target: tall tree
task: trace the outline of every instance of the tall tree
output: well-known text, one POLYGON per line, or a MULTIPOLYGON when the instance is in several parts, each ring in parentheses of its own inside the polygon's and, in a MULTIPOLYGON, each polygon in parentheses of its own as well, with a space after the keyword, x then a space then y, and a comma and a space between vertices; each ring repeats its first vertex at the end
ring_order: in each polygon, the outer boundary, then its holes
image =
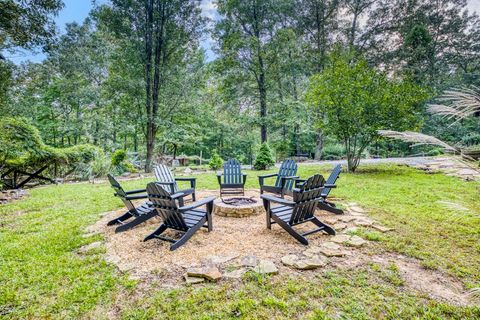
MULTIPOLYGON (((111 23, 112 31, 121 37, 128 37, 142 52, 141 60, 144 67, 146 123, 146 161, 145 170, 150 172, 155 146, 155 141, 158 130, 159 114, 163 117, 175 107, 174 103, 167 101, 163 95, 169 83, 169 77, 175 77, 175 68, 186 63, 186 57, 198 48, 198 41, 203 29, 204 21, 201 17, 197 0, 147 0, 143 1, 113 0, 111 9, 105 6, 103 16, 107 20, 114 18, 111 23)), ((181 96, 181 91, 176 93, 181 96)))
POLYGON ((219 43, 219 53, 225 64, 226 68, 232 69, 234 68, 244 75, 252 76, 255 80, 259 110, 259 117, 261 142, 267 141, 268 86, 267 82, 269 63, 266 58, 267 54, 267 45, 271 39, 274 30, 277 24, 277 20, 276 11, 278 7, 277 1, 269 0, 249 0, 245 1, 235 0, 220 0, 218 3, 218 11, 224 17, 216 24, 216 36, 219 43))

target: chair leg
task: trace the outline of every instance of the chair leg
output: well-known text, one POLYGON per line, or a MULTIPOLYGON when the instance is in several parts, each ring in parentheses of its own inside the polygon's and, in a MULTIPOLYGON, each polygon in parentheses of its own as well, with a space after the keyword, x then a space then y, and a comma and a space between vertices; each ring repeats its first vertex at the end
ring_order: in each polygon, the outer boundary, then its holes
POLYGON ((201 219, 196 225, 191 228, 178 240, 170 246, 170 250, 172 251, 175 250, 184 244, 192 237, 194 233, 200 229, 204 224, 206 222, 206 218, 201 219))
POLYGON ((192 201, 195 202, 196 200, 196 195, 194 191, 192 194, 192 201))
POLYGON ((115 229, 115 233, 117 233, 125 231, 130 229, 144 222, 153 217, 157 214, 155 210, 152 210, 151 212, 135 217, 135 219, 128 223, 124 224, 120 226, 115 229))
POLYGON ((343 210, 340 209, 332 206, 322 201, 319 201, 317 206, 319 209, 334 213, 335 214, 342 214, 344 213, 343 210))
POLYGON ((129 211, 127 212, 121 216, 110 221, 106 224, 109 226, 113 225, 118 224, 126 220, 127 220, 133 216, 131 212, 129 211))
POLYGON ((165 224, 162 224, 152 233, 146 237, 145 237, 143 241, 147 241, 151 239, 153 239, 157 236, 164 232, 164 231, 168 229, 165 224))
POLYGON ((305 245, 308 245, 308 241, 305 237, 301 235, 296 231, 289 225, 279 218, 274 215, 272 215, 273 220, 285 230, 292 236, 301 243, 305 245))
POLYGON ((322 222, 315 217, 310 221, 319 227, 324 229, 322 230, 324 231, 331 235, 336 235, 336 231, 330 226, 322 222))
POLYGON ((211 232, 213 229, 212 213, 213 211, 213 201, 208 203, 207 203, 206 207, 207 215, 206 217, 207 221, 208 229, 207 227, 208 232, 211 232))
POLYGON ((271 216, 270 207, 270 203, 269 201, 264 199, 263 201, 263 205, 266 213, 266 225, 267 229, 271 229, 271 216))

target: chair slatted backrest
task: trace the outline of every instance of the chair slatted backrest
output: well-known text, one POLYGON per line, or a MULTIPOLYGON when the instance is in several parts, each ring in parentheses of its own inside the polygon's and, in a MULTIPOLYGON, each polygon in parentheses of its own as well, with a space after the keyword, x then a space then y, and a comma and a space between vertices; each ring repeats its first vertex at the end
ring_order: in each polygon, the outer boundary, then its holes
MULTIPOLYGON (((275 184, 276 187, 281 187, 281 183, 282 177, 295 176, 297 172, 298 167, 294 160, 288 159, 283 162, 280 168, 275 184)), ((293 186, 294 180, 290 179, 286 181, 284 188, 287 190, 291 190, 293 186)))
MULTIPOLYGON (((333 185, 334 185, 337 179, 338 179, 341 172, 341 166, 340 164, 336 166, 335 166, 331 173, 326 182, 326 184, 333 185)), ((332 188, 324 188, 322 192, 322 197, 326 197, 330 193, 331 189, 332 188)))
POLYGON ((164 224, 169 228, 171 228, 182 231, 187 231, 188 227, 186 224, 182 214, 178 209, 177 202, 172 197, 169 191, 166 191, 161 185, 154 182, 152 182, 147 185, 147 192, 149 199, 152 203, 158 214, 162 219, 164 224))
POLYGON ((325 180, 322 175, 316 174, 308 179, 299 189, 295 189, 293 195, 293 201, 296 203, 293 209, 292 215, 290 219, 290 224, 296 224, 303 221, 313 217, 318 202, 322 191, 325 180))
POLYGON ((115 196, 119 197, 130 212, 136 212, 136 209, 134 205, 131 201, 131 200, 126 199, 127 195, 126 193, 114 176, 110 174, 107 174, 108 179, 112 187, 115 191, 115 196))
MULTIPOLYGON (((154 167, 154 170, 157 181, 162 182, 170 183, 174 183, 173 186, 173 193, 175 193, 178 191, 178 187, 175 181, 175 179, 171 171, 166 165, 162 164, 161 164, 154 167)), ((171 194, 171 190, 169 185, 161 185, 162 188, 171 194)))
POLYGON ((241 166, 237 159, 229 159, 224 165, 224 183, 227 184, 242 184, 242 177, 241 166))

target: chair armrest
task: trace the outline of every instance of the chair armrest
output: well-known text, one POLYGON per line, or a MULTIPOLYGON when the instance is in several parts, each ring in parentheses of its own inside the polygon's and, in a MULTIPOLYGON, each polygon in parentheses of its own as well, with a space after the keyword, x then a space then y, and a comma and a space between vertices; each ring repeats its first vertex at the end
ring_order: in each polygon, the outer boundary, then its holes
POLYGON ((189 181, 196 180, 196 178, 175 178, 176 181, 189 181))
POLYGON ((273 174, 269 174, 258 176, 260 178, 266 178, 273 177, 278 175, 278 173, 271 173, 273 174))
POLYGON ((217 198, 215 197, 208 197, 201 200, 195 202, 187 206, 180 207, 178 210, 182 212, 194 209, 195 208, 205 205, 212 202, 217 198))
POLYGON ((322 187, 327 188, 334 188, 338 187, 334 184, 324 184, 324 186, 322 187))
POLYGON ((135 200, 148 198, 148 195, 144 194, 142 195, 130 196, 126 196, 125 199, 128 200, 135 200))
POLYGON ((286 177, 281 177, 281 185, 282 189, 284 188, 287 181, 288 180, 296 180, 300 178, 297 176, 284 176, 286 177))
POLYGON ((140 189, 136 190, 127 191, 124 193, 128 195, 132 194, 136 194, 139 193, 146 192, 146 189, 140 189))
POLYGON ((154 183, 162 185, 166 185, 170 186, 170 193, 173 194, 174 194, 174 184, 175 186, 176 182, 161 182, 157 181, 154 183))
POLYGON ((295 179, 295 188, 296 188, 300 185, 306 182, 308 180, 304 179, 295 179))
POLYGON ((284 205, 292 207, 295 205, 295 202, 281 198, 269 195, 261 195, 261 198, 270 202, 278 203, 284 205))
POLYGON ((196 178, 175 178, 176 181, 190 181, 190 184, 191 188, 195 189, 196 185, 196 178))
POLYGON ((261 187, 264 185, 264 181, 266 178, 275 177, 273 176, 278 176, 278 173, 271 173, 273 174, 269 174, 258 176, 260 188, 261 187))
POLYGON ((172 195, 171 196, 172 199, 182 198, 188 195, 182 192, 178 192, 172 195))

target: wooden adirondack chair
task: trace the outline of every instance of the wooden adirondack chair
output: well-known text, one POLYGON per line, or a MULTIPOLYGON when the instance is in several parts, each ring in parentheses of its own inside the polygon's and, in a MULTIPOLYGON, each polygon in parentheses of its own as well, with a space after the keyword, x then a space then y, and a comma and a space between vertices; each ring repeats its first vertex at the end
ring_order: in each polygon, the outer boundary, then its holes
MULTIPOLYGON (((335 204, 326 200, 332 188, 336 188, 336 180, 338 179, 341 172, 341 164, 335 166, 327 180, 324 185, 323 188, 318 205, 319 209, 331 212, 335 214, 344 214, 343 210, 337 208, 335 204)), ((302 186, 300 185, 306 181, 301 179, 296 179, 295 184, 296 187, 302 186)))
POLYGON ((145 199, 148 197, 145 189, 128 191, 125 191, 113 175, 109 174, 107 176, 112 187, 115 191, 114 195, 122 200, 122 201, 128 210, 125 214, 108 222, 107 225, 112 225, 121 224, 115 230, 116 233, 128 230, 141 223, 151 218, 156 215, 155 209, 152 206, 151 202, 147 201, 136 207, 131 200, 145 199), (134 219, 128 222, 126 222, 132 218, 134 219))
MULTIPOLYGON (((174 178, 174 177, 171 171, 166 165, 161 164, 154 167, 154 172, 158 183, 161 184, 162 188, 171 194, 174 194, 180 192, 186 195, 192 195, 192 201, 196 201, 195 191, 196 183, 196 178, 174 178), (180 190, 177 184, 177 181, 189 181, 191 188, 187 189, 180 190)), ((181 206, 183 200, 180 197, 181 206)))
POLYGON ((241 172, 241 166, 237 159, 229 159, 224 165, 224 170, 223 174, 218 172, 217 176, 218 182, 220 186, 220 196, 227 195, 234 195, 239 194, 244 195, 244 186, 246 181, 247 175, 241 172), (222 174, 224 182, 222 184, 222 174))
POLYGON ((286 193, 287 194, 291 195, 294 182, 294 179, 300 178, 296 175, 298 167, 294 160, 287 160, 282 163, 278 173, 270 174, 259 176, 259 180, 260 190, 261 194, 268 192, 281 195, 282 199, 286 193), (264 183, 266 178, 275 177, 276 175, 276 180, 274 186, 265 185, 264 183))
POLYGON ((174 250, 186 243, 195 232, 202 227, 206 227, 209 232, 212 231, 212 219, 213 203, 216 197, 209 197, 196 202, 187 206, 178 206, 176 199, 183 197, 183 193, 171 194, 165 190, 162 185, 157 182, 152 182, 147 185, 147 194, 154 208, 163 221, 162 225, 156 230, 145 238, 144 241, 156 238, 166 241, 171 242, 170 250, 174 250), (162 233, 170 228, 184 233, 179 239, 175 239, 161 235, 162 233), (206 210, 200 209, 201 206, 206 206, 206 210))
POLYGON ((303 244, 308 245, 308 241, 305 237, 310 234, 322 231, 335 236, 335 230, 331 227, 317 219, 314 215, 315 210, 321 197, 324 183, 324 178, 317 174, 306 180, 300 187, 293 190, 293 201, 288 200, 273 196, 267 195, 261 195, 266 212, 267 229, 271 229, 271 224, 277 223, 291 235, 296 239, 303 244), (307 222, 311 222, 319 228, 303 233, 297 232, 293 227, 307 222), (279 205, 274 207, 270 203, 275 203, 279 205))

